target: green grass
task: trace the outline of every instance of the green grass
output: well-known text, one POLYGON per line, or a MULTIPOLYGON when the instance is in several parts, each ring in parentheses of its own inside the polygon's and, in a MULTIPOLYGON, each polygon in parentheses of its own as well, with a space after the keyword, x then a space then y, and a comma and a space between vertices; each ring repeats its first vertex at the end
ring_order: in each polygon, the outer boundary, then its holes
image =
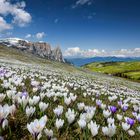
POLYGON ((110 74, 116 76, 127 78, 133 80, 140 81, 140 62, 103 62, 99 63, 91 63, 83 66, 83 68, 85 68, 92 71, 97 72, 108 74, 110 74))

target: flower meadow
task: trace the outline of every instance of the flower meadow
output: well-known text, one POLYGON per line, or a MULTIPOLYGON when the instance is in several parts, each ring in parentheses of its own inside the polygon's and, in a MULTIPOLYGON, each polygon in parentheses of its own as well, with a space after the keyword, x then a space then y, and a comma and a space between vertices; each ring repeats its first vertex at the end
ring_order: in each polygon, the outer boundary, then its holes
POLYGON ((43 140, 50 139, 87 140, 95 139, 100 140, 138 140, 140 136, 140 91, 136 89, 131 88, 120 83, 104 80, 100 77, 92 77, 91 75, 87 75, 81 72, 71 72, 61 69, 53 68, 48 66, 30 65, 20 65, 16 64, 0 63, 0 139, 19 140, 19 139, 26 140, 38 139, 43 140))

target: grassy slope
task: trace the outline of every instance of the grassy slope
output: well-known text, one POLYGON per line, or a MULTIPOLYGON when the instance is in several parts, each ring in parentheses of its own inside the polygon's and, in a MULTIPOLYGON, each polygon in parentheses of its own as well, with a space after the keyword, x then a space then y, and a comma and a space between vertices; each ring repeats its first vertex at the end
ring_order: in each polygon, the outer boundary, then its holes
POLYGON ((77 71, 78 70, 74 68, 74 67, 67 64, 59 63, 60 62, 51 61, 46 59, 40 58, 36 56, 29 53, 26 53, 19 50, 8 47, 0 46, 0 60, 3 61, 3 59, 7 61, 11 61, 13 62, 17 61, 18 63, 18 61, 26 64, 33 64, 48 65, 52 67, 57 67, 55 68, 63 69, 63 68, 68 71, 73 72, 73 71, 77 71))
POLYGON ((31 54, 20 51, 12 48, 8 48, 6 47, 0 46, 0 60, 1 62, 5 62, 10 63, 10 64, 15 62, 16 63, 21 62, 18 64, 23 64, 21 63, 28 64, 32 64, 39 65, 37 64, 47 67, 47 66, 54 68, 52 67, 56 68, 61 71, 64 70, 67 72, 72 73, 77 73, 82 76, 82 75, 86 75, 86 76, 90 77, 92 76, 95 80, 95 78, 99 79, 98 78, 106 81, 109 77, 109 81, 120 83, 123 85, 128 86, 134 88, 138 88, 138 89, 140 88, 138 84, 137 86, 136 83, 130 83, 129 81, 115 78, 110 79, 110 77, 102 76, 94 74, 94 75, 92 74, 88 71, 84 70, 80 68, 76 68, 67 64, 59 63, 60 62, 51 61, 37 57, 31 54))
POLYGON ((102 63, 91 63, 84 66, 83 67, 93 71, 95 72, 99 72, 107 74, 109 74, 117 76, 123 77, 134 80, 140 80, 140 62, 106 62, 102 63))

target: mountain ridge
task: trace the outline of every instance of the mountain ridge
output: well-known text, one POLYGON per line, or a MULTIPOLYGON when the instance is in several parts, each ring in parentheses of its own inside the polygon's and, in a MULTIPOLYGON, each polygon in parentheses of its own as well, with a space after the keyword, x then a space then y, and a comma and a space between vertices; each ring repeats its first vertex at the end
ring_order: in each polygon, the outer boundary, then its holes
POLYGON ((8 39, 4 39, 0 40, 0 45, 8 47, 10 47, 21 50, 21 51, 30 53, 37 56, 51 60, 62 62, 64 62, 63 56, 61 50, 59 46, 53 49, 52 48, 50 44, 45 42, 33 42, 17 38, 6 38, 8 39))
POLYGON ((140 57, 121 57, 109 56, 107 57, 99 57, 85 58, 65 58, 67 61, 74 65, 79 67, 84 65, 87 64, 94 62, 116 62, 125 61, 123 62, 132 61, 140 61, 140 57))

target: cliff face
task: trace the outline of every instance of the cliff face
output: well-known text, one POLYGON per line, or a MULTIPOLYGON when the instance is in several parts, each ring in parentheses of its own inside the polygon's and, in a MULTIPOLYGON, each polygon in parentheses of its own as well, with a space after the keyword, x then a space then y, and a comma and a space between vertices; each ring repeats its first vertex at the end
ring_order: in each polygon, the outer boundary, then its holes
POLYGON ((60 47, 58 47, 54 49, 52 49, 50 45, 48 43, 42 42, 30 42, 23 40, 12 41, 10 40, 11 41, 3 40, 5 41, 0 41, 0 43, 4 45, 9 47, 9 46, 14 48, 22 50, 22 51, 31 53, 40 57, 45 58, 56 61, 63 62, 64 62, 64 61, 60 47))

